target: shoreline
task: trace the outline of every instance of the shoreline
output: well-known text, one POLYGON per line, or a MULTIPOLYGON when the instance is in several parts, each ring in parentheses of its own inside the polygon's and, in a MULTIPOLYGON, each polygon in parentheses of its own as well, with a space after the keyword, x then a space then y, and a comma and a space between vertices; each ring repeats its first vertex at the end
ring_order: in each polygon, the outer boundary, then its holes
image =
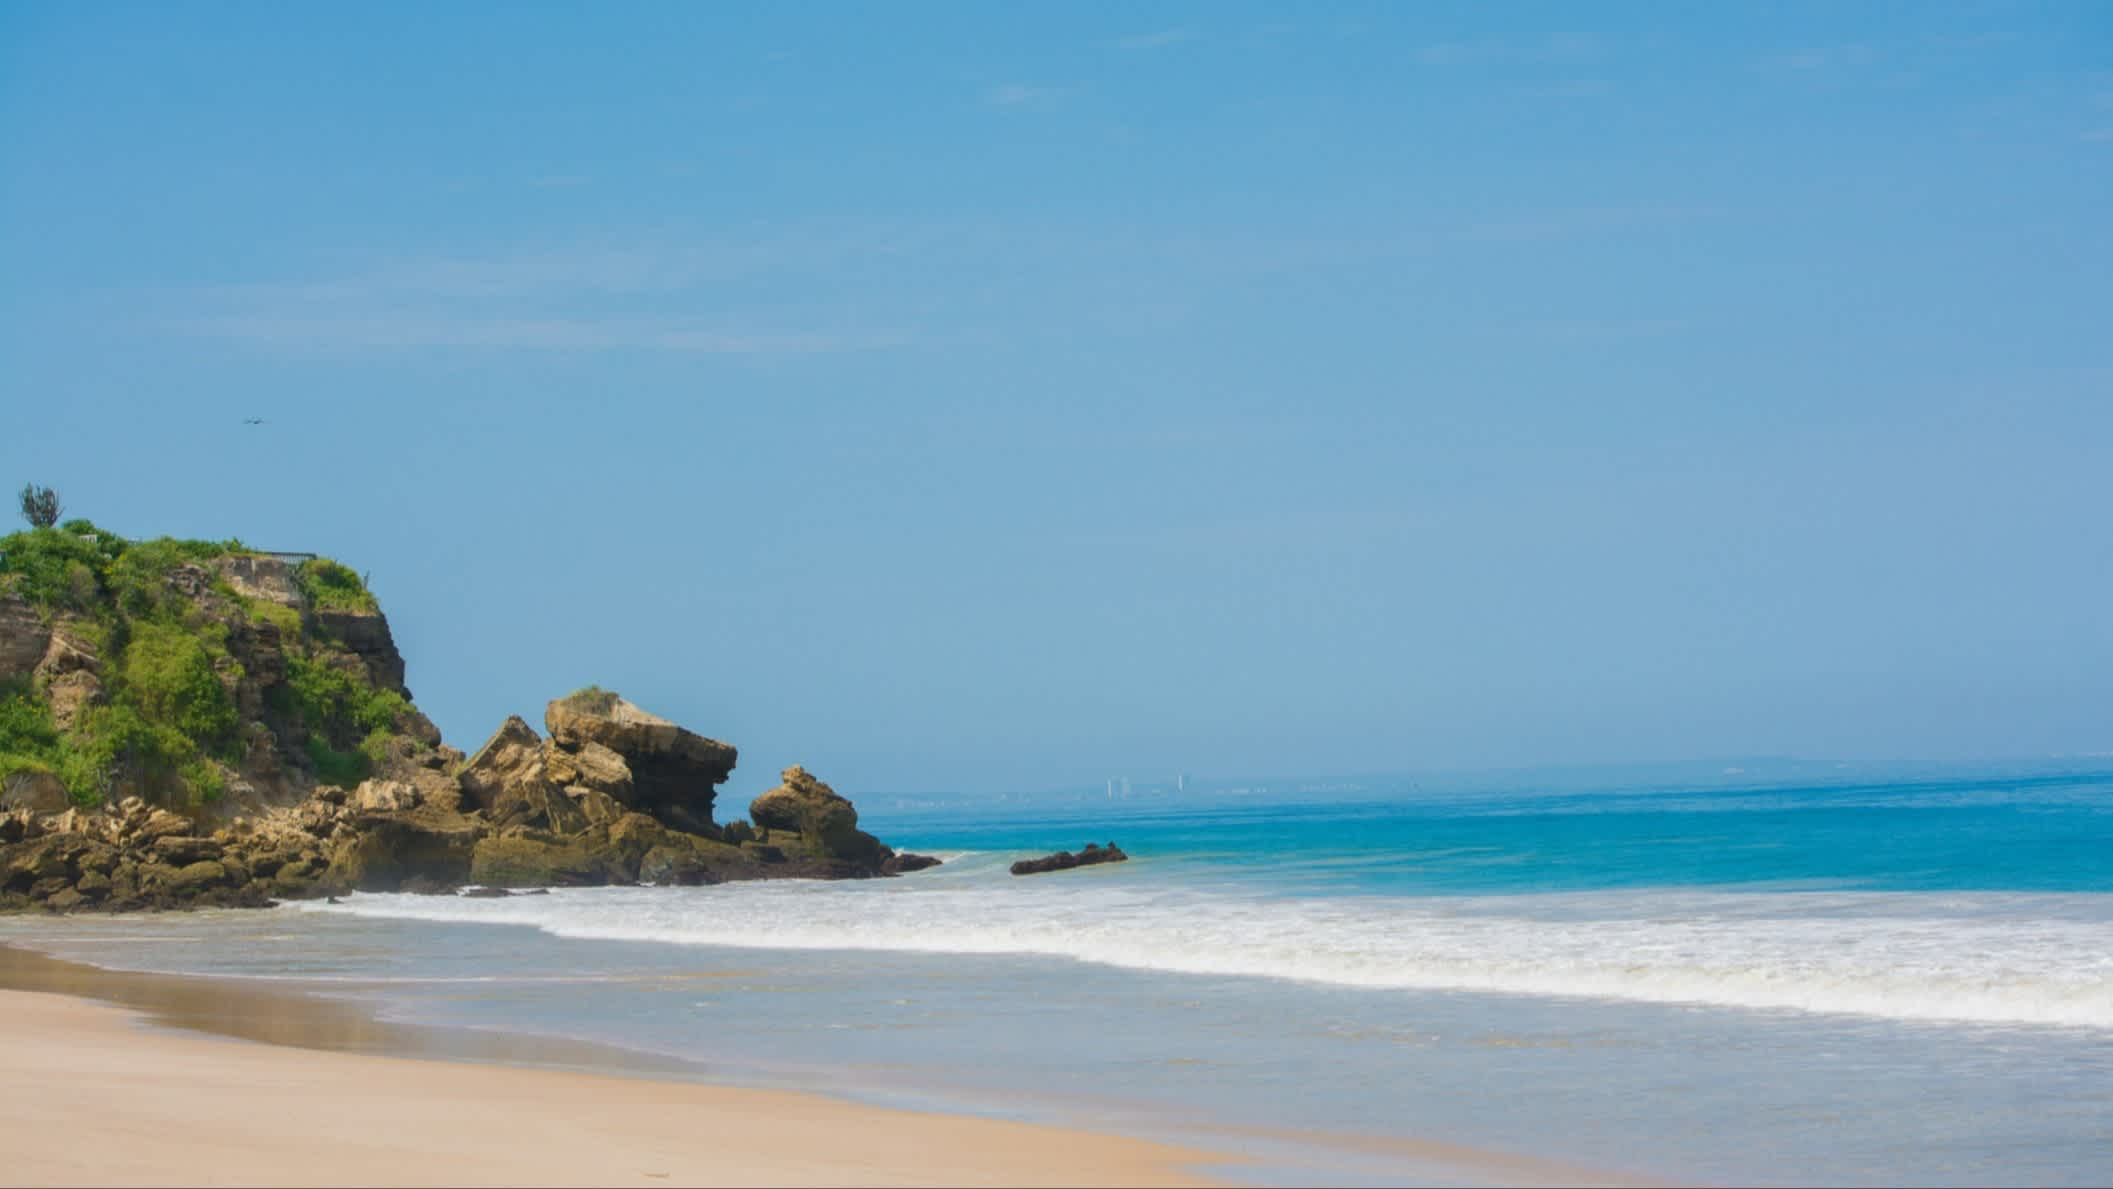
POLYGON ((886 1105, 831 1091, 740 1086, 709 1064, 645 1050, 545 1035, 384 1020, 363 1006, 289 987, 232 978, 113 969, 49 955, 13 937, 0 944, 0 1067, 38 1092, 16 1118, 21 1135, 1 1184, 456 1185, 491 1184, 1201 1186, 1272 1183, 1288 1172, 1296 1183, 1328 1183, 1322 1168, 1369 1183, 1659 1187, 1677 1182, 1438 1140, 1204 1121, 1125 1134, 1096 1125, 1035 1122, 960 1109, 886 1105), (317 1155, 343 1143, 348 1113, 419 1138, 417 1163, 381 1162, 388 1146, 354 1145, 339 1157, 317 1155), (140 1162, 122 1145, 174 1129, 193 1149, 172 1168, 140 1162), (578 1163, 581 1148, 660 1153, 668 1167, 633 1173, 611 1163, 578 1163), (50 1070, 78 1070, 77 1054, 92 1054, 112 1068, 79 1084, 53 1085, 50 1070), (817 1157, 812 1145, 772 1136, 796 1126, 827 1138, 829 1153, 864 1147, 865 1155, 817 1157), (679 1121, 663 1132, 638 1133, 631 1104, 642 1103, 679 1121), (503 1104, 509 1145, 496 1150, 473 1139, 492 1124, 490 1104, 503 1104), (222 1108, 170 1127, 170 1096, 222 1108), (82 1136, 107 1127, 113 1137, 90 1163, 81 1160, 82 1136), (259 1162, 245 1162, 261 1137, 241 1124, 248 1118, 271 1120, 259 1162), (434 1123, 453 1116, 466 1126, 435 1134, 434 1123), (253 1086, 280 1088, 258 1103, 253 1086), (242 1155, 231 1167, 202 1161, 242 1155))
POLYGON ((1199 1170, 1239 1159, 1225 1153, 1062 1127, 868 1105, 805 1092, 713 1086, 695 1065, 602 1046, 529 1036, 393 1024, 319 997, 203 978, 110 971, 0 944, 0 1074, 22 1088, 12 1115, 6 1183, 60 1185, 1085 1185, 1208 1186, 1228 1184, 1199 1170))

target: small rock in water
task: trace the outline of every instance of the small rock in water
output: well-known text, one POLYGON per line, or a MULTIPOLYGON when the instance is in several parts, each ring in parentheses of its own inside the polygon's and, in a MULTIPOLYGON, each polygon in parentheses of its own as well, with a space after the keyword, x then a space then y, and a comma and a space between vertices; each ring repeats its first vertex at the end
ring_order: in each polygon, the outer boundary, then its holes
POLYGON ((905 874, 940 865, 943 861, 935 857, 907 852, 901 852, 884 861, 881 870, 883 875, 896 875, 905 874))
POLYGON ((1055 871, 1127 860, 1128 856, 1111 841, 1104 847, 1089 842, 1079 853, 1059 852, 1037 859, 1020 860, 1011 865, 1010 870, 1014 876, 1055 871))

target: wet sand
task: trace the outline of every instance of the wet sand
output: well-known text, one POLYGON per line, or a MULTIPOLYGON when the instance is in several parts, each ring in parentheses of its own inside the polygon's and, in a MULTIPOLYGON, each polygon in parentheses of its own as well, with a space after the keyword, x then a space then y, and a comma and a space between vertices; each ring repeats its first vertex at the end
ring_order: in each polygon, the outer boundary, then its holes
POLYGON ((1211 1185, 1201 1167, 1227 1158, 1202 1150, 1055 1127, 867 1106, 809 1094, 729 1088, 676 1079, 698 1067, 587 1044, 385 1023, 328 1000, 201 979, 107 971, 0 947, 0 994, 0 1075, 11 1089, 7 1150, 0 1185, 1211 1185), (222 1034, 174 1032, 167 1025, 222 1034))
POLYGON ((0 943, 0 1073, 14 1089, 7 1160, 0 1160, 0 1185, 1227 1185, 1212 1173, 1249 1183, 1350 1181, 1412 1185, 1660 1186, 1663 1182, 1438 1141, 1194 1122, 1163 1143, 1087 1130, 873 1106, 815 1094, 714 1085, 711 1065, 648 1052, 552 1037, 386 1022, 353 1003, 251 981, 106 969, 0 943))

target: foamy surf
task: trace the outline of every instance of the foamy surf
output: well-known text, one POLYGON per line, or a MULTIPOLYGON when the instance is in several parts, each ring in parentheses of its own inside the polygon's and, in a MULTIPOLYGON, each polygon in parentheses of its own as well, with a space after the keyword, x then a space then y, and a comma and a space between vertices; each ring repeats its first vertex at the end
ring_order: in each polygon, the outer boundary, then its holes
POLYGON ((687 889, 609 888, 493 900, 359 895, 334 906, 304 903, 298 910, 375 917, 532 927, 561 938, 749 949, 848 949, 970 956, 1044 957, 1166 973, 1287 980, 1373 990, 1493 993, 1854 1015, 1896 1020, 2113 1029, 2113 896, 2095 894, 1725 893, 1681 890, 1484 897, 1269 897, 1225 889, 1166 888, 1138 879, 1022 884, 963 865, 948 878, 853 885, 777 883, 687 889))

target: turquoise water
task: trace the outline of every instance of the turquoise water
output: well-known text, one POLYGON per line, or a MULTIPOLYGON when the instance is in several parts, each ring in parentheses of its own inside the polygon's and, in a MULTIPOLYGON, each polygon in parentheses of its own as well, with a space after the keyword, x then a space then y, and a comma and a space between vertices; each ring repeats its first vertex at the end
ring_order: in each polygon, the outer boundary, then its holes
POLYGON ((945 866, 893 881, 574 890, 501 900, 371 895, 262 913, 7 924, 9 936, 102 964, 273 979, 361 998, 402 1019, 565 1034, 708 1062, 715 1077, 1075 1123, 1236 1147, 1258 1158, 1254 1180, 1315 1183, 1432 1183, 1505 1179, 1504 1174, 1292 1138, 1228 1140, 1219 1126, 1437 1139, 1617 1173, 1733 1183, 2101 1184, 2113 1170, 2113 773, 2030 769, 1689 786, 1374 788, 1357 795, 1142 798, 860 798, 866 823, 896 845, 942 854, 945 866), (1120 842, 1132 862, 1023 879, 1006 874, 1011 859, 1091 840, 1120 842))
POLYGON ((1436 895, 1778 884, 1875 891, 2113 891, 2113 775, 2096 771, 1873 783, 1797 784, 1705 790, 1383 794, 1346 802, 1310 799, 1295 805, 1226 803, 1198 795, 1171 809, 1131 800, 1095 806, 1089 797, 1056 814, 1024 806, 1002 814, 951 809, 868 814, 870 823, 911 844, 944 849, 1024 851, 1055 846, 1075 849, 1089 838, 1073 838, 1081 818, 1119 830, 1126 848, 1216 875, 1241 874, 1286 891, 1436 895))

